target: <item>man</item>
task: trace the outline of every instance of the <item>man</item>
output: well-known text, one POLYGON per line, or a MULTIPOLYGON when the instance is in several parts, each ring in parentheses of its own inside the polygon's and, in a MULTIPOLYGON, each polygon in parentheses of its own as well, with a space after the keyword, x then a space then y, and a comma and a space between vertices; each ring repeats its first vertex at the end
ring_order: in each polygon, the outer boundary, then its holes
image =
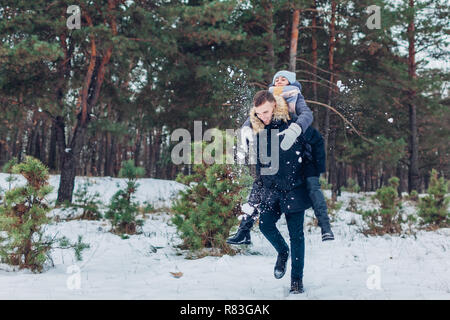
MULTIPOLYGON (((269 90, 275 96, 280 96, 286 99, 289 109, 289 113, 297 116, 295 122, 290 124, 288 130, 284 130, 284 138, 280 145, 281 149, 286 150, 290 148, 297 139, 302 139, 308 149, 306 154, 303 173, 306 181, 309 195, 313 204, 314 212, 321 230, 322 236, 322 241, 334 240, 334 236, 331 227, 326 201, 321 189, 319 177, 321 173, 325 172, 326 156, 324 146, 324 141, 319 131, 310 126, 313 119, 312 112, 307 106, 301 92, 301 85, 296 79, 295 73, 283 69, 275 74, 269 90)), ((254 208, 244 205, 243 210, 246 214, 241 221, 239 228, 235 235, 227 239, 227 243, 232 244, 251 244, 251 238, 250 232, 258 213, 253 215, 254 208)), ((251 140, 253 134, 250 116, 243 125, 241 132, 243 143, 246 147, 247 140, 251 140)))
POLYGON ((295 294, 303 292, 304 242, 303 223, 305 210, 312 206, 304 179, 302 179, 302 157, 305 151, 305 146, 300 139, 296 139, 292 146, 286 150, 280 148, 280 139, 289 130, 291 124, 295 122, 295 116, 290 117, 287 104, 283 98, 273 96, 269 91, 263 90, 256 93, 253 102, 253 107, 250 112, 250 119, 253 131, 256 135, 257 151, 256 178, 249 199, 249 206, 257 207, 260 214, 259 226, 261 231, 277 251, 278 255, 274 270, 274 275, 278 280, 284 276, 289 255, 289 247, 277 228, 276 223, 283 213, 285 214, 290 238, 291 268, 291 288, 290 292, 295 294), (274 156, 273 152, 278 153, 276 169, 274 167, 274 156), (273 160, 268 163, 267 158, 273 160))

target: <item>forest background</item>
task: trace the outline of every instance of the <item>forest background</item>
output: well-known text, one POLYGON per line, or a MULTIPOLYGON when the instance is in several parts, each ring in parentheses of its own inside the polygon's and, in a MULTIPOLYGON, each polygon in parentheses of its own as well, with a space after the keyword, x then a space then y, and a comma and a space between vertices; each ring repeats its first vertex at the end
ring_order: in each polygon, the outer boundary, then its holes
POLYGON ((275 72, 282 69, 295 71, 308 105, 314 113, 314 126, 324 135, 327 153, 327 170, 325 176, 335 196, 344 187, 357 185, 363 191, 373 191, 388 184, 389 177, 397 176, 400 180, 398 192, 428 189, 431 169, 436 169, 440 176, 449 177, 449 97, 448 93, 449 29, 449 7, 447 1, 405 1, 240 0, 208 1, 204 0, 164 1, 117 0, 47 1, 3 0, 0 5, 0 167, 14 157, 22 161, 27 154, 39 159, 55 174, 61 174, 57 201, 72 200, 75 176, 117 176, 123 161, 133 159, 136 165, 144 167, 146 177, 174 179, 179 172, 188 173, 191 165, 174 165, 171 160, 171 151, 175 143, 169 137, 176 128, 185 128, 193 134, 194 121, 202 121, 203 128, 238 129, 246 118, 254 92, 268 87, 275 72), (379 7, 379 16, 367 8, 379 7))

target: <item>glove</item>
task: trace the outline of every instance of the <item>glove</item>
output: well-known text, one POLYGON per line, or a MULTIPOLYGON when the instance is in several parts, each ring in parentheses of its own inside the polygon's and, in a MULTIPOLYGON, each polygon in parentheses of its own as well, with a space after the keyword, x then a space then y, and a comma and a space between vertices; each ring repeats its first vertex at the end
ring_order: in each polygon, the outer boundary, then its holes
POLYGON ((257 214, 257 205, 253 205, 248 203, 244 203, 246 204, 241 205, 241 210, 244 214, 238 217, 239 219, 240 220, 246 218, 246 217, 250 217, 254 218, 256 212, 256 216, 257 214))
POLYGON ((290 149, 295 142, 298 136, 302 133, 302 129, 299 125, 295 123, 291 123, 289 127, 285 130, 277 134, 279 135, 277 136, 284 135, 284 139, 282 141, 280 145, 281 149, 285 151, 290 149))

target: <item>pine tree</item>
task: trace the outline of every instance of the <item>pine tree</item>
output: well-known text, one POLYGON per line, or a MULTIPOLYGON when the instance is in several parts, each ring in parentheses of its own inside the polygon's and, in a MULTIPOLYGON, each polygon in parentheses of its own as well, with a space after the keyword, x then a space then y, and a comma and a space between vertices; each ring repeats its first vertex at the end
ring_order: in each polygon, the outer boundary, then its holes
POLYGON ((195 183, 188 190, 181 193, 181 198, 173 208, 175 214, 173 221, 179 231, 184 242, 184 247, 193 250, 198 250, 202 248, 211 248, 218 249, 222 253, 231 253, 232 251, 225 241, 231 229, 237 222, 236 216, 240 213, 239 205, 242 199, 240 192, 242 188, 240 184, 233 180, 232 166, 215 164, 211 166, 205 165, 196 165, 194 168, 194 174, 189 176, 178 176, 177 181, 187 184, 195 183))
POLYGON ((398 196, 397 188, 400 180, 396 177, 391 177, 389 180, 389 186, 387 186, 377 189, 376 193, 372 198, 378 200, 382 208, 362 212, 363 219, 367 224, 367 229, 363 230, 363 233, 370 234, 382 235, 386 233, 402 233, 401 223, 403 222, 400 210, 401 210, 401 201, 398 196))
POLYGON ((438 173, 434 168, 431 172, 431 179, 428 191, 428 195, 419 199, 419 216, 423 219, 422 224, 434 227, 450 227, 450 212, 448 207, 450 202, 450 198, 447 194, 448 190, 448 181, 445 181, 444 177, 438 178, 438 173))
POLYGON ((140 203, 134 200, 134 195, 139 185, 136 180, 145 174, 144 168, 135 166, 134 160, 127 160, 122 163, 122 167, 119 173, 119 177, 127 179, 125 188, 118 191, 114 194, 108 207, 109 208, 105 215, 106 218, 110 219, 113 227, 112 232, 119 234, 135 234, 138 227, 143 225, 143 220, 137 219, 137 215, 139 214, 140 203))
POLYGON ((44 236, 43 231, 43 227, 51 221, 46 214, 51 210, 45 202, 45 197, 52 191, 52 187, 48 183, 48 169, 38 160, 28 156, 23 163, 18 164, 13 167, 13 173, 23 175, 27 181, 26 186, 10 189, 5 195, 5 200, 0 209, 0 257, 2 262, 22 268, 27 268, 37 272, 42 271, 44 265, 47 260, 47 254, 51 248, 52 242, 49 238, 44 236))
POLYGON ((77 211, 77 209, 82 209, 82 213, 79 219, 92 220, 98 220, 102 218, 102 215, 99 208, 102 203, 100 199, 100 193, 98 192, 90 193, 89 188, 94 184, 90 181, 86 180, 83 184, 79 186, 76 192, 74 193, 75 199, 74 203, 65 203, 66 207, 64 210, 77 211))
POLYGON ((184 242, 182 247, 194 251, 204 248, 215 250, 222 254, 228 254, 234 251, 226 244, 226 240, 232 227, 237 223, 237 216, 241 214, 240 205, 246 197, 251 180, 247 170, 238 165, 216 164, 209 165, 205 163, 195 165, 191 175, 185 175, 181 174, 177 177, 177 181, 190 186, 185 190, 180 192, 180 197, 172 208, 175 214, 172 220, 176 226, 184 242))

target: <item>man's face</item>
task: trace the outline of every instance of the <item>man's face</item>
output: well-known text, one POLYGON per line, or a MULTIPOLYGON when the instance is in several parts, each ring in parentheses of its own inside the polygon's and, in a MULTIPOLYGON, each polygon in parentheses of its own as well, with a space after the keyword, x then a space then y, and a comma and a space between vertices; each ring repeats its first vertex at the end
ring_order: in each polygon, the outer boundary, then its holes
POLYGON ((256 107, 255 106, 255 111, 258 118, 266 125, 270 124, 275 106, 275 102, 271 102, 267 101, 266 102, 256 107))
POLYGON ((289 85, 289 83, 288 79, 282 76, 280 76, 275 79, 275 86, 285 86, 289 85))

